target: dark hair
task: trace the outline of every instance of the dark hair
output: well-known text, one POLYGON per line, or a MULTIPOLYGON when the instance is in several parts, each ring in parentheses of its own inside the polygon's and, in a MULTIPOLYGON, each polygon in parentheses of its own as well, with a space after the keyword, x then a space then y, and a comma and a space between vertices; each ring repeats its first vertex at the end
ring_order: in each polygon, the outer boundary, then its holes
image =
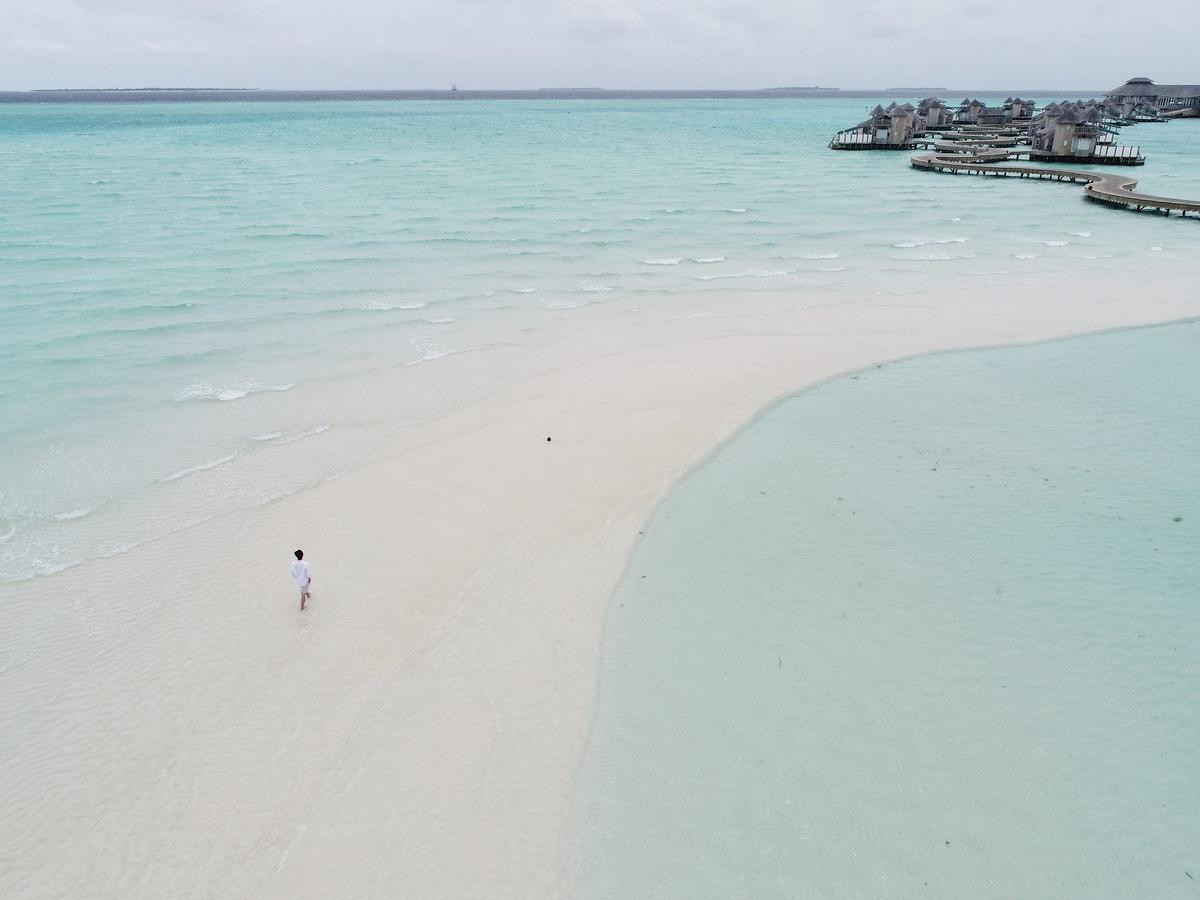
POLYGON ((297 560, 302 560, 304 555, 302 550, 297 549, 293 552, 297 560))

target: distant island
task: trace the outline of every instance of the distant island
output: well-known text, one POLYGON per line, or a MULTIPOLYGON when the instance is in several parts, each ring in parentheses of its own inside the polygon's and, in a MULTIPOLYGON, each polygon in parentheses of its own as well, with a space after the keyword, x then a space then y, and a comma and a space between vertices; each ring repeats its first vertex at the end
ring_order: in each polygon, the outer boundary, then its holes
POLYGON ((138 92, 198 92, 203 91, 208 92, 257 91, 259 88, 207 87, 139 87, 127 88, 110 87, 106 88, 42 88, 32 89, 32 92, 79 93, 138 92))

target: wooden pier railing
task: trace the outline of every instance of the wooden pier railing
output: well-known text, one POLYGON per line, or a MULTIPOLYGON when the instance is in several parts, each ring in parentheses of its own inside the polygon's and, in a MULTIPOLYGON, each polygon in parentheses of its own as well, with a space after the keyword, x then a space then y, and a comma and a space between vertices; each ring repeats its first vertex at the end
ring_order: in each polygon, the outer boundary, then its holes
POLYGON ((1059 168, 1002 165, 999 161, 1009 159, 1009 152, 1001 149, 958 154, 934 153, 919 154, 911 159, 912 166, 922 170, 975 175, 1032 178, 1083 183, 1085 196, 1090 200, 1141 211, 1154 211, 1168 215, 1176 211, 1183 217, 1194 216, 1200 220, 1200 201, 1161 197, 1135 191, 1137 180, 1126 175, 1059 168))

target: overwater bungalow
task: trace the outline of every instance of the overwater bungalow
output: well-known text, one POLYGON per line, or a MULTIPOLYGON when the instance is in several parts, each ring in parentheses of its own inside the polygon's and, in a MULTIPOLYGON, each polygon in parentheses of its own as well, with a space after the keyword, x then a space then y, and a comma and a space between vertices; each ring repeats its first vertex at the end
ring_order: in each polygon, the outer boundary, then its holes
POLYGON ((1153 107, 1163 116, 1170 118, 1187 117, 1200 117, 1200 85, 1175 84, 1171 85, 1157 85, 1149 78, 1143 76, 1129 79, 1126 83, 1108 92, 1108 98, 1120 102, 1132 101, 1141 103, 1146 107, 1153 107))
POLYGON ((1116 129, 1104 124, 1101 108, 1094 102, 1082 104, 1069 102, 1051 103, 1029 124, 1030 160, 1055 161, 1096 162, 1135 165, 1145 162, 1137 147, 1113 146, 1112 139, 1116 129))
POLYGON ((1006 100, 1005 107, 1009 113, 1009 121, 1032 118, 1035 112, 1035 102, 1031 100, 1016 97, 1006 100))
POLYGON ((952 123, 953 116, 949 108, 938 98, 930 97, 921 100, 917 108, 917 113, 924 121, 926 130, 946 127, 952 123))
POLYGON ((829 144, 832 149, 912 149, 914 139, 925 131, 925 121, 910 103, 899 105, 893 101, 886 109, 878 104, 871 112, 869 118, 855 126, 838 132, 829 144))
POLYGON ((1007 97, 1001 106, 990 106, 977 99, 964 100, 953 118, 956 123, 992 127, 1011 126, 1015 121, 1019 123, 1027 121, 1032 117, 1034 110, 1034 101, 1019 98, 1007 97))
POLYGON ((980 120, 987 108, 987 105, 977 99, 968 99, 964 98, 960 105, 959 109, 954 113, 953 119, 956 124, 969 124, 973 125, 980 124, 980 120))
POLYGON ((1109 97, 1103 103, 1103 114, 1115 124, 1124 125, 1139 123, 1168 121, 1161 114, 1158 108, 1152 101, 1145 98, 1126 97, 1120 100, 1109 97))

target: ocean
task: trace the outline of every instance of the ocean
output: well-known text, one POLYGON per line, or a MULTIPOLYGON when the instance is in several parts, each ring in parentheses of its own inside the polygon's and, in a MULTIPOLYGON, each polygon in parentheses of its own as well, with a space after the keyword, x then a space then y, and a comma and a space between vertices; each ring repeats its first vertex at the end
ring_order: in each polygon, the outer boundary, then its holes
MULTIPOLYGON (((485 382, 448 394, 429 391, 416 373, 451 354, 479 353, 483 373, 494 348, 536 347, 550 328, 635 328, 639 320, 775 313, 863 297, 896 304, 930 289, 971 291, 983 286, 1046 294, 1077 280, 1186 270, 1200 246, 1194 223, 1109 210, 1084 201, 1077 186, 935 176, 910 170, 907 154, 834 153, 825 148, 833 131, 859 120, 874 99, 554 100, 0 104, 0 581, 41 577, 230 511, 271 502, 386 454, 390 438, 487 389, 485 382)), ((1200 197, 1200 171, 1190 164, 1193 122, 1130 128, 1122 140, 1141 145, 1150 162, 1137 173, 1147 191, 1200 197)))
POLYGON ((598 706, 570 820, 570 895, 587 898, 1062 897, 1192 897, 1200 874, 1200 706, 1200 481, 1200 324, 1191 321, 1019 347, 941 354, 868 369, 798 394, 765 413, 678 486, 650 523, 610 608, 598 706))

